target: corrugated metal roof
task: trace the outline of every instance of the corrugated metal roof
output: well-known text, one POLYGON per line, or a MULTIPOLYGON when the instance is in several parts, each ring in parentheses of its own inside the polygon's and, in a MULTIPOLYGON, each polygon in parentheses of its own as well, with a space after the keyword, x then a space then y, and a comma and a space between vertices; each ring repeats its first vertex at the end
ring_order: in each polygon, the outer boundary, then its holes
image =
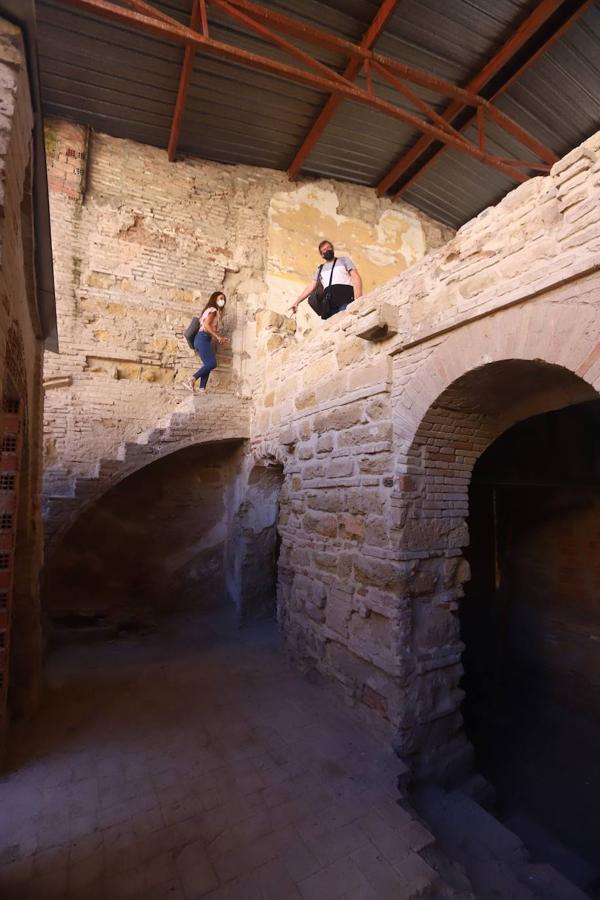
MULTIPOLYGON (((564 154, 600 128, 600 4, 596 3, 589 8, 554 45, 548 48, 513 84, 494 104, 559 155, 564 154)), ((515 184, 498 172, 449 148, 401 195, 404 199, 450 225, 459 226, 486 207, 498 202, 515 184)), ((467 130, 465 134, 474 139, 474 133, 467 130)))
MULTIPOLYGON (((109 133, 166 148, 183 54, 182 47, 68 8, 58 0, 37 0, 40 61, 45 112, 73 119, 109 133)), ((286 170, 327 98, 322 92, 217 57, 196 53, 179 144, 180 151, 228 163, 239 162, 286 170)), ((497 99, 497 106, 560 155, 600 128, 600 0, 539 58, 497 99)), ((536 5, 535 0, 401 0, 375 47, 382 53, 463 86, 501 46, 536 5)), ((303 172, 374 186, 419 136, 412 127, 364 105, 344 99, 305 162, 303 172)), ((457 226, 503 195, 514 184, 502 174, 448 147, 403 193, 402 197, 441 221, 457 226)), ((263 0, 264 6, 358 43, 378 10, 380 0, 263 0)), ((211 37, 277 60, 291 62, 286 53, 209 7, 211 37)), ((191 0, 155 0, 155 6, 187 24, 190 15, 191 0)), ((488 141, 504 155, 519 151, 516 142, 494 129, 488 141)), ((335 52, 320 48, 313 52, 318 59, 342 72, 347 60, 335 52)), ((375 78, 377 94, 415 112, 388 84, 375 78)), ((440 111, 448 101, 421 88, 418 93, 440 111)))

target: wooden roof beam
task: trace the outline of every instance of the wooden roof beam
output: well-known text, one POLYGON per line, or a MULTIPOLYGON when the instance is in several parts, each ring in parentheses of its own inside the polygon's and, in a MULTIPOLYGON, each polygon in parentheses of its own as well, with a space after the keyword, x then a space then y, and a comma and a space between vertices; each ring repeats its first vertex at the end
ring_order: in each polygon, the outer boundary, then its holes
MULTIPOLYGON (((572 10, 538 48, 487 98, 489 102, 501 95, 519 75, 553 43, 591 4, 594 0, 582 0, 573 7, 573 0, 540 0, 534 10, 490 60, 469 82, 466 87, 467 91, 479 93, 516 55, 525 45, 550 19, 562 9, 572 10)), ((376 186, 376 192, 381 196, 392 187, 399 178, 415 165, 424 154, 435 144, 435 140, 424 134, 395 164, 376 186)), ((415 181, 418 176, 433 163, 444 150, 446 146, 441 146, 427 156, 419 166, 394 194, 399 194, 415 181)), ((441 115, 448 123, 469 106, 455 98, 441 115)), ((461 131, 471 123, 473 115, 460 127, 461 131)))
MULTIPOLYGON (((188 44, 185 49, 179 80, 177 96, 173 114, 168 145, 168 158, 171 163, 175 161, 187 95, 193 67, 193 62, 196 51, 195 46, 188 44)), ((203 33, 208 34, 206 19, 206 13, 205 0, 193 0, 193 4, 190 22, 190 28, 197 31, 201 19, 203 27, 203 33)))
MULTIPOLYGON (((288 169, 288 176, 291 180, 296 178, 306 158, 314 147, 326 126, 340 103, 342 98, 338 95, 331 95, 328 99, 297 152, 288 169)), ((370 49, 378 38, 398 5, 399 0, 383 0, 368 29, 365 33, 359 45, 362 49, 370 49)), ((360 70, 362 63, 362 59, 353 57, 344 70, 343 77, 352 82, 360 70)))

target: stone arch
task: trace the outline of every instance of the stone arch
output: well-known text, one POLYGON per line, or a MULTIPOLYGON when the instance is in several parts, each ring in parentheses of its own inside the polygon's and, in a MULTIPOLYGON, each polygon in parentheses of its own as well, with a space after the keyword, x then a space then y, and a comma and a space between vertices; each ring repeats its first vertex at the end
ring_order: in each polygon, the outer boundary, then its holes
POLYGON ((254 447, 250 455, 250 462, 252 466, 269 466, 275 464, 280 464, 284 469, 290 458, 290 454, 288 450, 277 441, 263 441, 259 445, 254 447))
POLYGON ((417 769, 443 774, 470 765, 470 748, 461 730, 461 644, 456 613, 470 571, 462 552, 469 540, 467 523, 469 483, 474 464, 490 444, 510 427, 525 418, 595 398, 600 381, 599 348, 592 309, 540 302, 511 310, 456 331, 423 356, 395 403, 396 457, 399 490, 395 493, 395 525, 401 572, 403 646, 397 649, 404 662, 405 699, 397 746, 402 755, 418 757, 417 769))
POLYGON ((136 441, 122 445, 118 458, 99 459, 95 474, 74 479, 72 493, 61 496, 43 496, 43 514, 45 530, 45 561, 51 559, 66 535, 77 521, 88 509, 122 481, 149 465, 184 449, 217 441, 224 444, 235 442, 242 443, 248 439, 244 409, 237 409, 218 421, 213 421, 214 416, 196 416, 195 408, 185 425, 175 426, 171 424, 151 430, 136 441))
POLYGON ((129 622, 144 625, 174 611, 193 611, 225 604, 225 556, 234 494, 243 456, 243 440, 192 441, 187 439, 168 445, 168 452, 153 455, 146 463, 121 474, 93 500, 87 500, 83 512, 65 529, 51 556, 46 559, 43 574, 44 607, 54 622, 54 635, 63 634, 63 629, 97 627, 100 633, 111 633, 129 622))

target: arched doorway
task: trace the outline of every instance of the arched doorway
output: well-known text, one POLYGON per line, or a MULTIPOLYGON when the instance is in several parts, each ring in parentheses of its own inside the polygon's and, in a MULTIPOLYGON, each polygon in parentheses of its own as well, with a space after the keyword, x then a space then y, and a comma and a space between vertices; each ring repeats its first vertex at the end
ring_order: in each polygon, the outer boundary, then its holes
MULTIPOLYGON (((567 457, 578 478, 591 478, 595 440, 581 441, 575 435, 593 434, 594 426, 581 410, 597 410, 598 394, 590 384, 566 368, 536 359, 505 359, 474 368, 452 382, 427 409, 401 459, 404 492, 398 514, 407 600, 405 608, 410 647, 404 662, 405 702, 398 743, 399 751, 413 762, 413 770, 420 778, 440 780, 454 786, 475 772, 483 738, 475 732, 473 707, 481 709, 482 685, 495 681, 499 648, 506 648, 506 603, 511 566, 526 585, 537 578, 537 620, 522 602, 519 606, 521 621, 533 625, 537 645, 549 639, 542 609, 549 593, 541 587, 553 566, 547 560, 550 539, 556 540, 553 503, 524 502, 524 488, 517 496, 516 505, 499 507, 498 493, 482 497, 483 479, 498 478, 513 466, 522 482, 537 476, 546 485, 543 462, 554 466, 554 481, 574 503, 570 469, 565 469, 564 439, 582 443, 582 456, 567 457), (532 534, 543 521, 546 543, 524 543, 508 568, 504 554, 509 545, 506 535, 500 535, 497 517, 510 511, 511 537, 527 522, 524 510, 537 521, 532 534), (530 429, 531 459, 512 435, 530 429), (553 421, 555 447, 551 455, 547 423, 553 421), (504 571, 503 590, 497 595, 499 565, 504 571), (487 590, 488 608, 478 602, 487 590)), ((504 744, 509 745, 499 708, 492 714, 489 695, 483 692, 484 715, 493 719, 495 748, 501 758, 504 744)), ((529 670, 538 666, 531 636, 520 645, 529 654, 529 670)), ((548 769, 544 791, 553 792, 554 782, 548 769)), ((542 668, 547 685, 558 669, 542 668)), ((580 676, 588 682, 593 674, 582 663, 580 676)), ((588 606, 597 601, 592 587, 588 606)), ((530 834, 524 835, 524 842, 531 845, 530 834)))
POLYGON ((112 635, 117 631, 145 629, 170 612, 226 607, 225 560, 229 524, 241 456, 241 441, 225 441, 192 446, 178 450, 144 467, 125 478, 89 507, 66 533, 46 563, 43 575, 44 608, 52 623, 54 636, 112 635))
POLYGON ((455 777, 472 769, 472 749, 465 738, 460 711, 463 646, 456 611, 471 572, 464 551, 468 544, 469 485, 475 463, 496 438, 517 422, 534 415, 598 397, 592 386, 565 368, 540 361, 509 359, 487 364, 471 370, 451 383, 426 410, 409 444, 399 456, 402 493, 396 510, 403 572, 402 581, 406 595, 403 638, 399 651, 405 661, 405 693, 397 747, 423 775, 431 772, 440 777, 455 777), (408 654, 405 635, 409 635, 410 648, 408 654))
POLYGON ((278 527, 279 523, 281 495, 284 484, 283 465, 274 459, 266 459, 258 462, 250 470, 244 495, 233 525, 230 547, 230 590, 238 607, 241 622, 275 615, 277 599, 278 563, 281 540, 278 527))
POLYGON ((466 733, 475 750, 476 766, 495 787, 497 813, 537 854, 586 890, 599 878, 598 839, 600 832, 600 493, 600 399, 529 418, 506 431, 481 455, 474 468, 469 491, 469 546, 465 550, 472 572, 459 608, 461 635, 465 645, 461 686, 466 694, 462 707, 466 733))

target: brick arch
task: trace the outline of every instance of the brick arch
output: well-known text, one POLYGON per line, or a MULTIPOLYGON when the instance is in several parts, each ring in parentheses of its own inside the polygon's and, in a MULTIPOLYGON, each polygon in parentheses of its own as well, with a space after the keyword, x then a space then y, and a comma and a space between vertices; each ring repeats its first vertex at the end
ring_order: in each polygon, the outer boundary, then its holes
POLYGON ((511 426, 531 416, 595 398, 600 381, 600 345, 592 311, 585 305, 556 306, 542 301, 535 306, 516 308, 451 334, 424 358, 395 400, 396 464, 400 489, 394 497, 396 537, 401 571, 404 646, 398 648, 405 661, 405 700, 397 747, 403 755, 417 754, 421 770, 433 769, 437 775, 468 763, 471 750, 461 729, 459 681, 462 675, 462 651, 456 610, 470 571, 461 551, 469 542, 467 522, 469 484, 474 464, 491 443, 511 426))
POLYGON ((253 448, 249 458, 249 467, 252 468, 256 466, 270 466, 274 464, 280 464, 285 468, 293 457, 285 447, 276 441, 264 441, 253 448))

